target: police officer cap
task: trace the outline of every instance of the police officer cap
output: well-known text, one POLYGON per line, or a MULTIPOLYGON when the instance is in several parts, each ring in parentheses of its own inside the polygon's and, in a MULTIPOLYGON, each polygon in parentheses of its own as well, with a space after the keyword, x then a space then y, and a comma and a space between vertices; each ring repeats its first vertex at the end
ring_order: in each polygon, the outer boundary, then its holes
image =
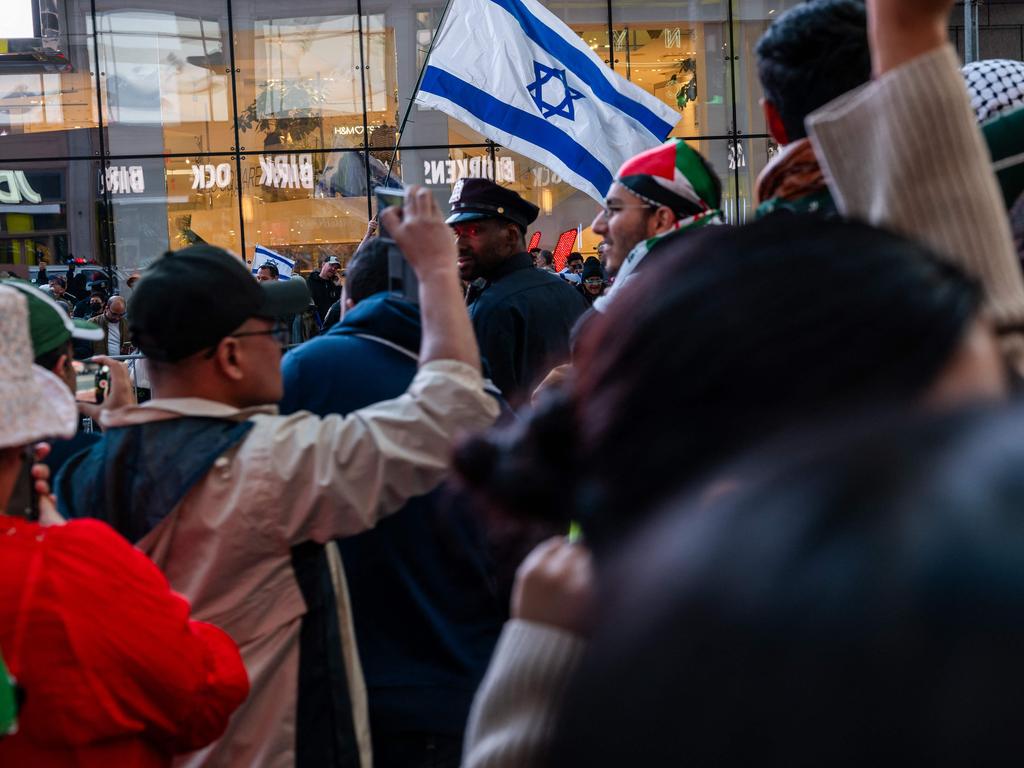
POLYGON ((539 214, 539 208, 513 191, 503 187, 486 178, 465 178, 456 182, 450 201, 452 212, 446 223, 451 224, 488 218, 501 218, 513 222, 525 231, 539 214))

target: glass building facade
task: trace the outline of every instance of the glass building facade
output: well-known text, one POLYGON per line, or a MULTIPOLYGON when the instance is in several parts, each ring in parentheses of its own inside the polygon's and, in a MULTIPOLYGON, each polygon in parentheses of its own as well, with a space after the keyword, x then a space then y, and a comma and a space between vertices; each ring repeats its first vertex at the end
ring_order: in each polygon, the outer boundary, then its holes
MULTIPOLYGON (((444 202, 457 178, 488 174, 542 208, 534 230, 542 247, 553 248, 562 233, 579 231, 578 249, 593 254, 598 241, 588 229, 596 209, 594 201, 539 164, 493 143, 446 115, 413 106, 396 155, 398 131, 442 11, 443 0, 6 0, 0 38, 0 263, 26 265, 77 258, 107 266, 121 278, 159 254, 200 240, 224 246, 252 261, 258 245, 296 259, 305 270, 333 255, 345 260, 362 237, 374 207, 371 190, 390 173, 405 183, 428 184, 444 202)), ((800 0, 550 0, 544 4, 584 39, 609 67, 677 110, 681 119, 673 135, 684 137, 706 155, 725 181, 725 211, 731 221, 742 222, 753 212, 755 178, 776 150, 762 116, 753 47, 772 20, 800 0)), ((982 30, 982 55, 1020 58, 1024 51, 1024 25, 1002 15, 982 30)), ((950 36, 962 44, 962 30, 953 27, 950 36)))

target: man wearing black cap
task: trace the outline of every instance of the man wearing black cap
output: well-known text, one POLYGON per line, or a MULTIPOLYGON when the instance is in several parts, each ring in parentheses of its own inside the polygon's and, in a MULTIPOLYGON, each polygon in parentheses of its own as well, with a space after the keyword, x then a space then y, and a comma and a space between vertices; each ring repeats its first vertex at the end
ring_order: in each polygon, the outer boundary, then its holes
POLYGON ((103 415, 104 437, 95 447, 73 458, 55 481, 62 512, 68 517, 102 516, 162 567, 173 588, 191 598, 196 616, 223 627, 239 645, 251 680, 251 692, 220 740, 183 764, 210 766, 276 765, 363 766, 370 764, 365 695, 348 607, 346 583, 335 544, 326 548, 336 606, 314 606, 304 599, 297 571, 310 563, 309 551, 333 539, 361 532, 411 498, 432 489, 445 476, 456 431, 483 429, 495 420, 499 406, 484 389, 477 350, 455 268, 456 246, 429 191, 413 187, 403 211, 385 210, 382 220, 418 272, 422 313, 420 368, 405 394, 348 415, 319 417, 303 412, 279 417, 275 404, 282 396, 280 326, 273 318, 303 310, 309 297, 302 281, 255 282, 240 259, 206 244, 167 254, 150 267, 138 283, 129 319, 135 341, 149 358, 155 399, 103 415), (306 619, 328 613, 338 616, 337 642, 324 644, 322 627, 308 627, 306 619), (316 686, 299 685, 300 673, 311 665, 319 671, 316 686))
POLYGON ((337 274, 341 267, 341 263, 336 257, 332 256, 323 263, 319 271, 310 274, 307 278, 308 287, 321 322, 326 318, 328 311, 333 304, 340 299, 341 287, 336 281, 337 274))
POLYGON ((456 183, 451 199, 452 213, 448 220, 457 237, 459 275, 464 281, 485 280, 483 290, 476 294, 470 305, 470 313, 481 351, 492 379, 510 401, 528 397, 530 388, 554 367, 568 359, 570 330, 586 308, 583 298, 569 285, 555 275, 535 268, 525 242, 525 230, 537 217, 540 209, 514 192, 483 178, 465 178, 456 183))

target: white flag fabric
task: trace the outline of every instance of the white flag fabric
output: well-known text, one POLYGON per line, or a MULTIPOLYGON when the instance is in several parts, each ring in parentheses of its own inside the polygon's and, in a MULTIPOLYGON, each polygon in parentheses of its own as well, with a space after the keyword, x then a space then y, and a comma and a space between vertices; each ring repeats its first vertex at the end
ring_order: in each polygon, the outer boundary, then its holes
POLYGON ((571 184, 602 203, 617 170, 629 157, 662 144, 681 117, 674 109, 613 72, 576 33, 535 0, 453 0, 447 17, 440 29, 417 96, 417 103, 446 113, 498 143, 545 165, 571 184))
POLYGON ((275 264, 279 271, 279 280, 287 280, 291 278, 295 264, 296 263, 269 249, 259 245, 255 245, 255 255, 253 261, 252 274, 256 275, 260 267, 266 263, 271 262, 275 264))

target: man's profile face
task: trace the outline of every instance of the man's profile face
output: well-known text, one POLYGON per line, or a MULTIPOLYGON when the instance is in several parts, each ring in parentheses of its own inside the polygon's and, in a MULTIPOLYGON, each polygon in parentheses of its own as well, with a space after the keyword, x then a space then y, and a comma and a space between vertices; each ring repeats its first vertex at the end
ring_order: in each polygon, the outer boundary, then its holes
POLYGON ((489 218, 456 223, 452 225, 458 248, 458 268, 460 278, 465 281, 471 281, 481 277, 487 277, 519 250, 511 231, 516 225, 503 219, 489 218))
POLYGON ((603 255, 609 273, 613 275, 619 270, 632 249, 641 242, 657 234, 657 227, 654 215, 655 209, 618 182, 614 182, 608 192, 605 208, 599 212, 592 223, 593 232, 603 238, 605 247, 603 255))
POLYGON ((50 282, 51 292, 55 297, 60 298, 65 292, 65 288, 59 280, 51 280, 50 282))
POLYGON ((266 268, 260 268, 257 273, 256 277, 257 281, 262 282, 272 282, 276 279, 270 270, 266 268))

